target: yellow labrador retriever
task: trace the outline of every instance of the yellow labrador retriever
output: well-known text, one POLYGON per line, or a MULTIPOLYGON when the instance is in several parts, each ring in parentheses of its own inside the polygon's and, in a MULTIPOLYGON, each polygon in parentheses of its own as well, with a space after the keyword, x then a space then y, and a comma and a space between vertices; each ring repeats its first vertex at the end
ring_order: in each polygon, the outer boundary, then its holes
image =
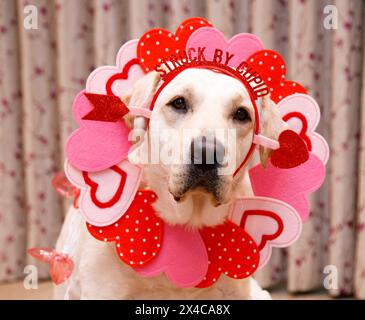
MULTIPOLYGON (((237 198, 252 194, 247 173, 246 164, 236 175, 232 174, 245 157, 251 146, 255 119, 253 107, 247 91, 242 83, 232 77, 209 70, 189 68, 181 72, 164 88, 157 98, 148 127, 146 119, 142 118, 129 119, 135 135, 143 138, 130 155, 130 161, 143 166, 142 185, 152 189, 158 196, 155 208, 166 223, 179 224, 189 227, 214 226, 223 222, 227 215, 230 204, 237 198), (180 161, 165 161, 161 159, 154 163, 149 163, 143 160, 152 145, 158 145, 161 150, 172 150, 174 154, 169 159, 191 158, 191 163, 187 164, 180 161), (220 155, 213 158, 213 162, 195 161, 195 150, 220 155), (234 132, 233 138, 226 139, 216 131, 234 132), (139 135, 146 130, 146 136, 139 135), (190 132, 187 138, 185 131, 190 132)), ((251 278, 236 280, 223 276, 215 284, 207 288, 177 288, 162 275, 155 277, 144 278, 125 265, 116 257, 113 245, 95 240, 82 224, 81 236, 74 251, 74 259, 77 266, 70 285, 64 285, 56 288, 55 297, 63 299, 67 288, 67 296, 74 299, 268 299, 270 295, 259 287, 257 283, 251 278)), ((155 92, 161 84, 160 75, 155 72, 151 72, 138 81, 129 95, 124 98, 126 104, 133 106, 149 107, 155 92)), ((262 132, 265 136, 276 139, 285 126, 274 103, 267 97, 260 99, 258 103, 262 132)), ((75 209, 70 209, 58 242, 58 249, 63 247, 68 229, 72 228, 72 219, 75 209)), ((261 161, 265 163, 271 150, 260 148, 261 161)))

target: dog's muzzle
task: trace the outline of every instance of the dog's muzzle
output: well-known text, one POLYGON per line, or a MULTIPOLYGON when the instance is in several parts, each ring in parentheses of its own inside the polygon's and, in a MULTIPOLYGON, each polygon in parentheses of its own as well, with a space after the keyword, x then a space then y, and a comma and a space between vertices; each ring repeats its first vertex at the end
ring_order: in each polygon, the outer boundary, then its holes
MULTIPOLYGON (((208 138, 205 136, 193 139, 190 146, 190 155, 191 163, 186 168, 184 187, 181 191, 181 196, 190 191, 201 189, 206 192, 211 194, 218 204, 220 201, 220 192, 221 178, 218 174, 218 169, 224 165, 225 149, 221 143, 214 138, 208 138)), ((180 196, 174 199, 179 200, 180 196)))

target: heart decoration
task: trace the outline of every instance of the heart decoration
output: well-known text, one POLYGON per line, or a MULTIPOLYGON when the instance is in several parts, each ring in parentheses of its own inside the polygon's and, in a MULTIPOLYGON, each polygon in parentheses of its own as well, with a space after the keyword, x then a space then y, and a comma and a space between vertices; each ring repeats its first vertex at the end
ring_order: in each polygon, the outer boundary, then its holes
POLYGON ((298 93, 287 97, 280 101, 278 105, 277 105, 281 116, 289 125, 290 129, 298 133, 301 138, 306 142, 308 150, 312 152, 320 158, 325 165, 327 163, 329 156, 329 148, 327 142, 321 135, 316 132, 316 129, 320 120, 321 113, 318 105, 314 99, 308 95, 298 93))
POLYGON ((90 188, 90 194, 92 201, 97 207, 102 208, 107 208, 112 206, 116 203, 118 202, 121 197, 125 185, 127 173, 124 171, 119 167, 117 166, 112 166, 110 169, 120 176, 120 180, 116 191, 112 197, 106 201, 102 201, 98 199, 97 194, 99 184, 92 180, 87 172, 82 172, 83 176, 86 186, 87 184, 90 188))
POLYGON ((224 224, 213 227, 209 227, 203 228, 200 232, 208 252, 209 264, 208 271, 203 281, 196 286, 201 288, 210 286, 217 281, 222 273, 229 277, 236 279, 241 279, 252 275, 259 265, 259 250, 257 245, 250 235, 237 225, 230 221, 226 221, 224 224))
MULTIPOLYGON (((271 211, 265 210, 260 210, 254 209, 256 210, 250 210, 244 211, 241 220, 240 225, 244 230, 248 230, 247 224, 251 224, 246 222, 251 218, 257 218, 258 222, 262 224, 261 233, 255 240, 258 245, 259 250, 262 250, 266 246, 267 242, 275 239, 280 236, 283 231, 284 226, 283 222, 279 216, 275 213, 271 211), (265 220, 265 218, 268 220, 262 223, 262 220, 265 220)), ((257 223, 256 221, 251 223, 253 224, 257 223)))
POLYGON ((129 72, 132 67, 138 65, 139 65, 139 61, 137 58, 130 60, 123 68, 122 72, 113 74, 107 81, 106 84, 106 93, 109 95, 119 95, 124 91, 120 90, 117 94, 113 92, 113 85, 116 81, 121 80, 127 80, 129 76, 129 72))
POLYGON ((117 55, 116 62, 116 66, 103 66, 96 69, 89 75, 86 84, 86 92, 103 94, 114 95, 120 97, 124 94, 132 89, 133 84, 145 74, 141 67, 137 58, 137 45, 139 40, 135 39, 127 42, 121 47, 117 55))
POLYGON ((258 245, 258 250, 260 251, 259 266, 261 268, 266 264, 269 259, 273 247, 287 247, 296 241, 301 233, 302 227, 302 222, 300 217, 294 208, 282 201, 266 197, 245 197, 235 201, 230 216, 233 222, 240 225, 253 239, 258 245))
POLYGON ((87 227, 89 231, 96 239, 107 242, 115 242, 117 252, 120 259, 128 265, 133 266, 143 266, 155 257, 159 253, 161 246, 163 234, 163 222, 155 213, 151 203, 156 201, 157 197, 155 193, 149 190, 139 190, 136 195, 131 205, 123 216, 113 224, 103 227, 94 226, 88 223, 87 227))
MULTIPOLYGON (((250 179, 254 194, 258 197, 267 197, 280 200, 292 206, 299 214, 303 221, 307 219, 310 213, 308 199, 309 194, 317 190, 322 184, 324 180, 326 171, 324 163, 314 153, 309 153, 309 159, 301 165, 289 170, 276 167, 269 161, 266 168, 259 164, 249 170, 250 179)), ((257 207, 253 209, 259 209, 257 207)), ((286 228, 284 224, 284 229, 286 228)))
POLYGON ((152 70, 165 59, 181 51, 185 50, 186 43, 191 34, 199 28, 203 27, 212 26, 206 19, 194 17, 196 18, 189 18, 181 23, 174 34, 167 30, 163 29, 153 29, 145 33, 138 42, 137 53, 140 63, 145 72, 148 72, 152 70))
POLYGON ((141 177, 141 169, 127 160, 125 160, 119 164, 105 170, 93 173, 91 172, 83 172, 77 169, 67 160, 65 164, 65 172, 70 182, 82 191, 81 192, 78 203, 80 210, 86 221, 95 226, 104 226, 109 225, 115 222, 127 211, 137 192, 141 177))
POLYGON ((150 262, 144 266, 135 268, 136 271, 143 276, 156 276, 163 272, 170 281, 179 287, 193 287, 200 283, 206 274, 208 267, 208 257, 204 243, 198 231, 196 230, 188 230, 181 226, 171 226, 165 223, 161 249, 159 254, 150 262), (193 263, 186 263, 190 261, 193 263))
POLYGON ((128 139, 130 130, 123 121, 113 122, 86 120, 82 119, 95 108, 84 93, 84 92, 80 92, 73 102, 73 111, 74 117, 81 127, 77 129, 70 135, 66 145, 66 154, 69 161, 79 170, 90 172, 94 172, 104 170, 112 166, 126 158, 131 147, 131 143, 128 139))
POLYGON ((285 97, 295 93, 307 93, 307 90, 298 83, 292 81, 286 80, 286 67, 284 59, 276 52, 272 50, 262 50, 255 53, 249 57, 247 61, 260 75, 269 89, 271 99, 277 103, 285 97))
POLYGON ((264 46, 261 40, 255 35, 247 33, 241 33, 236 35, 227 41, 223 33, 216 28, 203 27, 193 33, 188 40, 186 46, 186 51, 190 48, 197 48, 199 47, 204 48, 204 56, 206 60, 216 62, 236 68, 244 61, 250 57, 255 52, 263 50, 264 46), (215 56, 217 49, 221 51, 221 58, 218 59, 218 56, 215 56))
POLYGON ((291 130, 284 130, 280 135, 278 140, 280 145, 280 147, 272 152, 270 159, 273 165, 279 168, 287 169, 296 167, 302 164, 308 160, 309 156, 306 144, 300 137, 297 133, 291 130))

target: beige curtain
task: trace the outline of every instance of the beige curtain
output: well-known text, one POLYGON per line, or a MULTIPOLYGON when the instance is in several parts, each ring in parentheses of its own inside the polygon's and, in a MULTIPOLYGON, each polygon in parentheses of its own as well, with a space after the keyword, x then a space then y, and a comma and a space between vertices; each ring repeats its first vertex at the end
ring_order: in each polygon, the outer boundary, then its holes
MULTIPOLYGON (((99 65, 114 64, 116 52, 124 41, 141 35, 147 29, 158 26, 174 30, 183 19, 197 15, 206 17, 229 37, 238 32, 252 32, 261 37, 266 47, 279 51, 289 63, 289 77, 304 84, 320 104, 323 116, 320 131, 330 143, 331 153, 325 186, 311 200, 312 216, 306 224, 301 238, 290 250, 276 250, 268 266, 256 275, 263 286, 270 287, 286 280, 289 292, 301 292, 323 289, 324 267, 330 264, 337 268, 338 288, 332 288, 328 293, 334 296, 352 295, 365 299, 365 56, 363 48, 365 41, 365 2, 361 0, 252 0, 137 0, 56 0, 0 0, 0 263, 0 281, 9 281, 22 278, 24 265, 35 262, 25 255, 26 248, 37 246, 53 246, 61 226, 63 207, 61 201, 51 187, 50 181, 53 174, 62 167, 65 140, 74 126, 71 117, 71 104, 76 93, 84 87, 86 78, 92 69, 99 65), (328 30, 323 27, 324 7, 329 4, 335 5, 338 13, 338 29, 328 30), (24 7, 31 4, 38 8, 38 30, 24 29, 24 7)), ((40 275, 47 278, 47 266, 39 265, 40 275)))

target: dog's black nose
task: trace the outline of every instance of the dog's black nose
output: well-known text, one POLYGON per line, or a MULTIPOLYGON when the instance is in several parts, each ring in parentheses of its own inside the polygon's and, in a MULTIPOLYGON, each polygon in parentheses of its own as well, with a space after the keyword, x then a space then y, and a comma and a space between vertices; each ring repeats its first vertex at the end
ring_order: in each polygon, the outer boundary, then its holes
POLYGON ((197 168, 204 172, 215 169, 223 165, 224 158, 225 152, 224 146, 218 141, 214 138, 210 139, 204 136, 203 137, 195 138, 191 143, 191 163, 197 168))

